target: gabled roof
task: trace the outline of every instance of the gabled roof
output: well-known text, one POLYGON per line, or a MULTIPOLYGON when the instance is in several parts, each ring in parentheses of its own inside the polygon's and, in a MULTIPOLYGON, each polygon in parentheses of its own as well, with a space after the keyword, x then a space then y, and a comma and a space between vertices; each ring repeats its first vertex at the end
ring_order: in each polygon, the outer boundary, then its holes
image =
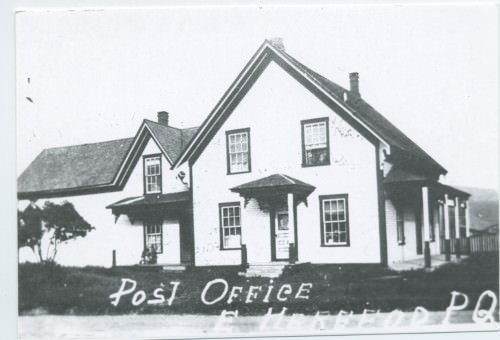
POLYGON ((134 206, 155 205, 162 205, 175 203, 186 202, 190 200, 190 194, 187 190, 182 192, 179 192, 147 196, 137 196, 125 198, 106 206, 107 209, 115 209, 134 206))
POLYGON ((358 95, 340 86, 312 70, 305 66, 283 51, 281 51, 283 55, 287 57, 290 61, 300 68, 315 81, 339 99, 343 98, 345 93, 348 99, 344 101, 353 113, 380 135, 383 139, 389 143, 393 151, 405 154, 416 161, 422 161, 438 169, 444 174, 448 171, 443 167, 415 143, 380 113, 358 95))
POLYGON ((420 175, 404 169, 398 166, 393 166, 389 171, 385 177, 383 181, 386 183, 411 182, 432 180, 426 176, 420 175))
POLYGON ((182 192, 177 192, 164 194, 129 197, 113 203, 107 206, 106 208, 111 210, 113 214, 117 217, 122 214, 126 214, 132 220, 143 220, 152 216, 167 215, 172 211, 177 211, 189 204, 191 197, 189 191, 184 191, 182 192))
POLYGON ((18 195, 27 197, 43 193, 54 194, 64 191, 109 185, 113 180, 132 143, 134 138, 121 139, 97 143, 52 148, 43 150, 18 178, 18 195))
POLYGON ((182 134, 181 130, 168 126, 163 125, 146 119, 145 118, 144 123, 149 129, 152 134, 154 139, 158 142, 160 148, 164 151, 165 155, 170 162, 172 162, 176 160, 181 151, 182 145, 182 134))
POLYGON ((184 146, 196 132, 197 128, 179 129, 174 127, 162 125, 149 120, 144 120, 135 137, 104 142, 70 146, 53 148, 43 150, 21 175, 18 179, 18 195, 19 199, 30 198, 50 197, 120 190, 126 182, 131 170, 139 159, 139 155, 151 138, 157 143, 162 152, 172 165, 182 151, 184 146))
POLYGON ((213 131, 218 129, 237 104, 239 95, 247 89, 247 90, 271 60, 275 61, 286 71, 293 75, 297 80, 305 83, 310 90, 317 91, 316 95, 322 97, 326 96, 333 106, 337 108, 351 124, 356 124, 358 128, 365 131, 390 148, 394 160, 417 165, 423 165, 423 169, 430 168, 432 172, 438 174, 448 172, 443 167, 358 95, 354 94, 317 73, 299 62, 281 49, 274 46, 271 42, 266 40, 254 55, 213 110, 199 129, 197 134, 179 157, 174 166, 177 166, 186 161, 195 160, 213 135, 213 131), (344 95, 347 95, 347 100, 344 100, 344 95))
POLYGON ((274 174, 269 176, 246 183, 243 184, 230 189, 231 191, 236 192, 242 192, 246 190, 261 189, 270 188, 274 190, 284 187, 291 188, 299 188, 309 190, 313 190, 316 188, 309 184, 299 180, 287 175, 281 174, 274 174))
POLYGON ((144 123, 149 129, 160 145, 161 148, 164 149, 166 154, 171 161, 175 162, 182 152, 184 146, 187 145, 196 132, 199 127, 194 127, 190 128, 182 129, 164 125, 150 120, 145 119, 144 123))
POLYGON ((288 194, 293 194, 296 200, 307 202, 307 197, 315 190, 314 186, 284 174, 273 174, 268 176, 239 185, 230 189, 231 191, 239 194, 245 198, 245 206, 250 198, 256 198, 258 202, 265 202, 269 203, 273 201, 275 202, 282 200, 288 194))

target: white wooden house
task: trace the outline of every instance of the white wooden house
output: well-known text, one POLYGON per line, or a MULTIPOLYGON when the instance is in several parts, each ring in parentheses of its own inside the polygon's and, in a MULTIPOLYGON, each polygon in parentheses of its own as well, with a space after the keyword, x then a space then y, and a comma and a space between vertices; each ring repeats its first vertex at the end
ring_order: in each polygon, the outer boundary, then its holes
MULTIPOLYGON (((18 197, 22 202, 33 201, 40 205, 45 200, 72 202, 84 218, 96 227, 88 236, 63 246, 58 261, 68 265, 110 265, 112 250, 116 250, 118 265, 138 264, 144 247, 156 247, 159 263, 204 266, 287 263, 378 263, 390 265, 411 259, 425 258, 428 266, 432 254, 449 253, 451 249, 466 251, 467 243, 458 241, 469 236, 467 193, 438 182, 446 170, 360 97, 358 73, 350 73, 350 89, 345 89, 313 71, 286 53, 281 42, 265 40, 199 128, 179 129, 168 125, 168 113, 160 111, 157 122, 144 120, 134 138, 44 150, 18 178, 18 197)), ((29 251, 24 251, 19 260, 29 260, 29 251)))

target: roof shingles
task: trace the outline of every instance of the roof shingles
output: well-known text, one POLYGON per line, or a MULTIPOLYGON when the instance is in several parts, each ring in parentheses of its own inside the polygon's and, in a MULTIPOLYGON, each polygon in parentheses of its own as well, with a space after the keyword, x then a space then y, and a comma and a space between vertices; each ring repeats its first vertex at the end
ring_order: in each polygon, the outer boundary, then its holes
MULTIPOLYGON (((47 193, 62 192, 85 189, 91 187, 98 187, 111 185, 135 139, 136 138, 126 138, 117 140, 95 143, 45 149, 37 157, 18 178, 18 193, 24 197, 31 196, 42 196, 47 193)), ((196 132, 197 128, 180 129, 147 120, 143 120, 149 130, 173 163, 181 153, 184 146, 187 145, 196 132)))
POLYGON ((122 162, 134 139, 135 138, 126 138, 104 142, 70 146, 53 148, 43 150, 22 174, 18 177, 18 192, 24 193, 50 191, 54 191, 110 184, 113 180, 122 162))
POLYGON ((443 173, 448 171, 436 161, 374 108, 359 96, 333 82, 304 65, 282 50, 279 53, 303 72, 313 81, 319 85, 338 100, 343 102, 353 111, 354 115, 360 119, 390 144, 392 148, 396 148, 408 158, 417 161, 422 161, 443 173), (347 94, 347 101, 344 101, 344 94, 347 94))

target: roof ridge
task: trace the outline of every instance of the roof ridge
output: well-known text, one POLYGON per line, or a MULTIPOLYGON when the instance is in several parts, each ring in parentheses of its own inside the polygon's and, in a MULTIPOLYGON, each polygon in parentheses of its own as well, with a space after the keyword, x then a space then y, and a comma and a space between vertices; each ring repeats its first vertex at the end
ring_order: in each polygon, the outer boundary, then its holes
MULTIPOLYGON (((412 140, 409 136, 382 114, 375 109, 372 105, 365 100, 361 96, 353 94, 350 90, 339 85, 328 78, 313 70, 282 50, 277 51, 288 59, 304 72, 306 76, 322 87, 327 92, 334 96, 351 110, 359 118, 369 126, 377 130, 373 123, 368 121, 360 116, 360 110, 355 107, 359 103, 366 106, 380 116, 384 123, 390 126, 390 128, 402 137, 404 143, 409 143, 411 147, 416 148, 436 166, 447 172, 445 168, 418 144, 412 140), (347 101, 342 98, 343 94, 336 93, 336 91, 344 92, 349 94, 347 101), (329 87, 322 85, 322 83, 327 83, 336 89, 330 89, 329 87)), ((395 147, 405 150, 406 145, 400 146, 399 145, 395 147)), ((392 145, 393 141, 387 141, 392 145)))
POLYGON ((44 148, 43 151, 48 150, 53 150, 62 148, 75 147, 87 145, 91 145, 108 143, 121 141, 133 139, 136 137, 125 137, 127 138, 122 138, 110 140, 103 141, 97 142, 85 143, 69 145, 59 146, 44 148))
POLYGON ((194 127, 183 128, 179 128, 182 130, 197 129, 201 127, 199 126, 192 126, 194 127))
POLYGON ((155 123, 153 124, 168 128, 172 128, 177 130, 181 132, 182 132, 183 128, 179 128, 174 126, 169 125, 165 125, 149 119, 145 118, 144 117, 144 121, 150 122, 151 123, 155 123))
POLYGON ((295 181, 291 178, 286 175, 282 174, 277 174, 281 176, 286 180, 292 183, 293 184, 297 184, 296 181, 295 181))

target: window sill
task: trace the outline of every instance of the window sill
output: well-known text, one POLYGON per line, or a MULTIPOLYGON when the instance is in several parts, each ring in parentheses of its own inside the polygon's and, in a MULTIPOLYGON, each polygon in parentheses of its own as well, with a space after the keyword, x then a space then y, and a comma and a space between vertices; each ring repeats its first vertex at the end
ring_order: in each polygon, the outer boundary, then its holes
POLYGON ((350 244, 348 243, 344 244, 321 244, 321 247, 350 247, 350 244))
POLYGON ((237 248, 222 248, 221 246, 220 250, 222 251, 231 250, 239 250, 243 249, 241 247, 237 248))
POLYGON ((304 168, 316 167, 327 166, 331 165, 331 164, 329 161, 328 163, 320 164, 312 164, 310 165, 302 163, 301 167, 302 166, 304 168))
POLYGON ((252 171, 250 170, 246 171, 236 172, 227 172, 227 175, 235 175, 249 173, 252 171))

